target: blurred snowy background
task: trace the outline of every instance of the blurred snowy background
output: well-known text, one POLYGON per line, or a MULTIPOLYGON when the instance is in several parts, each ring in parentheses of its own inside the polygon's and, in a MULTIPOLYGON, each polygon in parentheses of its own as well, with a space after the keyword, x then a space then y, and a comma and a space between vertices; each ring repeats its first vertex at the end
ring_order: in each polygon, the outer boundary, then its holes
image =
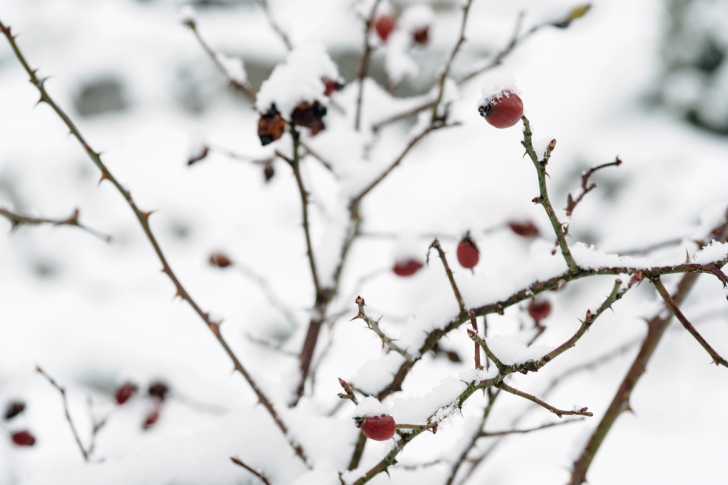
MULTIPOLYGON (((343 313, 323 332, 315 360, 321 363, 299 407, 287 412, 301 348, 313 300, 296 183, 287 164, 275 160, 275 176, 266 184, 261 165, 236 161, 216 152, 189 168, 185 162, 199 140, 253 157, 266 156, 256 134, 258 117, 249 101, 230 89, 180 18, 178 0, 2 0, 0 19, 12 27, 31 65, 50 78, 46 86, 144 210, 155 209, 151 224, 173 268, 202 308, 225 320, 222 331, 247 367, 272 397, 318 466, 306 473, 213 337, 187 305, 179 302, 131 211, 108 183, 98 185, 98 172, 46 105, 33 108, 38 96, 4 39, 0 44, 0 206, 60 219, 79 207, 83 223, 113 237, 111 245, 73 227, 24 227, 0 239, 0 407, 16 399, 27 403, 25 412, 3 423, 1 433, 30 429, 38 442, 22 449, 0 434, 0 484, 252 484, 260 481, 228 460, 233 455, 266 472, 272 483, 339 483, 335 470, 345 470, 357 435, 348 401, 339 407, 337 376, 366 386, 371 362, 383 360, 379 339, 354 317, 358 290, 390 335, 406 335, 410 314, 442 323, 458 313, 439 260, 407 279, 389 271, 404 239, 423 258, 431 239, 419 235, 439 234, 449 255, 467 229, 480 246, 482 259, 474 274, 459 268, 456 274, 470 306, 488 302, 523 279, 534 259, 553 243, 547 218, 531 201, 538 191, 531 163, 522 157, 521 129, 493 130, 476 113, 481 79, 464 84, 450 110, 464 125, 430 134, 363 204, 364 236, 355 243, 332 314, 343 313), (60 395, 34 370, 37 363, 68 389, 70 411, 86 444, 94 417, 109 419, 98 435, 92 464, 85 464, 64 417, 60 395), (148 385, 161 382, 170 387, 157 422, 146 430, 141 425, 157 404, 147 395, 148 385), (503 227, 508 220, 533 220, 545 237, 526 240, 503 227), (212 268, 207 257, 219 249, 249 270, 212 268), (136 382, 140 392, 122 407, 114 404, 114 390, 125 382, 136 382), (274 308, 249 271, 264 277, 291 315, 274 308), (360 277, 378 273, 359 288, 360 277), (272 351, 254 340, 282 347, 272 351)), ((549 166, 552 201, 561 208, 583 169, 621 157, 625 164, 594 176, 597 187, 573 214, 570 242, 583 241, 605 251, 629 251, 672 239, 677 241, 653 254, 657 260, 679 262, 697 249, 689 240, 705 207, 728 198, 728 7, 724 1, 596 0, 590 13, 567 29, 544 28, 520 45, 503 65, 517 80, 536 137, 559 139, 549 166)), ((680 327, 664 338, 631 400, 634 413, 621 415, 589 471, 589 483, 726 484, 728 372, 710 365, 704 350, 680 327)), ((475 472, 471 484, 566 483, 573 459, 609 403, 636 350, 632 348, 617 359, 571 380, 548 399, 556 407, 587 406, 596 416, 583 422, 506 439, 475 472)), ((257 89, 287 52, 253 0, 196 1, 199 31, 217 51, 243 58, 250 81, 257 89)), ((314 41, 324 44, 347 84, 354 79, 362 51, 362 24, 349 0, 270 0, 272 12, 295 46, 314 41)), ((645 283, 606 313, 578 346, 538 373, 514 379, 519 388, 538 395, 558 373, 643 335, 658 296, 645 283)), ((562 15, 575 5, 568 0, 512 1, 475 0, 466 34, 468 39, 452 70, 456 79, 503 48, 510 38, 519 12, 525 12, 524 28, 562 15)), ((456 0, 431 0, 435 16, 428 44, 409 53, 419 72, 395 88, 395 97, 418 96, 430 90, 457 37, 461 14, 456 0)), ((572 283, 551 297, 554 308, 540 342, 556 346, 574 332, 587 309, 596 307, 611 290, 612 276, 572 283)), ((396 401, 423 394, 472 366, 472 344, 461 327, 441 343, 462 360, 454 363, 443 353, 426 356, 410 375, 396 401)), ((702 276, 683 309, 721 354, 728 353, 728 304, 717 280, 702 276)), ((337 180, 309 156, 301 167, 310 190, 313 244, 326 260, 327 227, 336 223, 341 203, 337 180)), ((482 411, 483 397, 477 394, 435 435, 420 436, 397 460, 405 465, 450 456, 482 411)), ((347 138, 335 129, 336 109, 330 107, 331 129, 308 141, 343 174, 358 174, 364 140, 347 138)), ((370 483, 441 484, 449 472, 445 463, 410 471, 395 467, 370 483)), ((383 131, 371 163, 390 161, 416 120, 412 116, 383 131)), ((520 308, 489 318, 490 333, 521 336, 531 323, 520 308)), ((507 394, 495 406, 489 429, 504 430, 530 403, 507 394)), ((369 442, 361 465, 365 470, 378 462, 391 445, 369 442)), ((386 53, 380 48, 373 54, 372 77, 385 84, 386 53)), ((535 409, 523 424, 537 425, 556 419, 544 409, 535 409)), ((350 107, 356 84, 348 84, 332 101, 350 107)), ((371 120, 389 95, 382 91, 364 111, 371 120)), ((398 13, 415 1, 393 0, 398 13)))

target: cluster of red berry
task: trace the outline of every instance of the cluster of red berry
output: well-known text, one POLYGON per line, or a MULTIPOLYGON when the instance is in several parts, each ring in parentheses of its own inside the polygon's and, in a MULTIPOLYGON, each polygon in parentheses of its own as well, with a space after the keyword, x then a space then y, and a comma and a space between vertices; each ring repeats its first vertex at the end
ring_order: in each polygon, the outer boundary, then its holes
MULTIPOLYGON (((155 425, 159 419, 162 405, 168 396, 169 392, 169 387, 164 382, 156 381, 149 385, 147 391, 147 395, 152 401, 152 409, 147 413, 141 427, 146 430, 155 425)), ((114 395, 117 405, 123 405, 129 401, 138 391, 138 386, 131 382, 127 382, 117 387, 114 395)))
MULTIPOLYGON (((21 429, 23 430, 11 431, 10 436, 12 443, 17 446, 24 447, 34 446, 36 442, 35 436, 27 429, 21 429)), ((4 415, 4 420, 9 422, 25 411, 26 405, 23 401, 16 401, 8 402, 4 415)))

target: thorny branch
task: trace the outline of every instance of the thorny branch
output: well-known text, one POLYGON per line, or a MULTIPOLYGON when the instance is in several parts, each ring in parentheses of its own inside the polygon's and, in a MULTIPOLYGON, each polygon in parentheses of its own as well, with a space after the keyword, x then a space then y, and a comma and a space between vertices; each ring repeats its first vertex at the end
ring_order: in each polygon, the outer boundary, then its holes
POLYGON ((716 352, 708 342, 703 338, 678 307, 676 303, 667 290, 659 277, 652 279, 653 284, 669 309, 672 313, 685 328, 700 344, 710 355, 713 359, 712 363, 716 365, 721 365, 728 368, 728 362, 716 352))
POLYGON ((112 237, 90 228, 84 225, 79 222, 79 210, 75 209, 72 215, 64 219, 56 219, 28 216, 13 212, 6 209, 0 208, 0 215, 8 219, 11 224, 11 232, 15 230, 22 225, 33 225, 50 224, 56 226, 66 226, 77 227, 101 239, 106 242, 112 242, 112 237))
POLYGON ((580 190, 575 199, 572 194, 569 194, 567 198, 567 206, 565 210, 567 216, 571 216, 573 211, 576 207, 579 204, 586 194, 598 186, 594 183, 589 184, 589 178, 597 171, 610 166, 620 166, 623 162, 618 156, 614 162, 605 163, 589 169, 582 173, 580 190))
POLYGON ((529 121, 524 115, 522 119, 524 126, 524 139, 522 143, 535 167, 537 172, 540 192, 540 196, 533 199, 533 202, 543 206, 551 223, 559 244, 563 256, 569 269, 569 272, 574 273, 578 271, 578 267, 571 253, 565 238, 562 224, 558 219, 549 198, 545 176, 546 176, 545 161, 540 161, 534 150, 532 142, 532 134, 529 121))
POLYGON ((382 346, 387 347, 391 350, 396 352, 403 356, 408 361, 412 361, 413 359, 411 355, 394 343, 394 340, 386 336, 380 329, 377 321, 367 316, 364 310, 365 302, 363 298, 357 297, 355 302, 358 307, 358 314, 351 320, 360 319, 365 321, 370 329, 371 329, 378 335, 382 342, 382 346))
POLYGON ((102 160, 99 152, 94 151, 69 117, 55 102, 46 91, 43 80, 37 76, 37 71, 31 68, 17 45, 9 27, 6 27, 0 20, 0 30, 7 39, 15 55, 29 76, 31 82, 38 90, 40 94, 39 103, 46 103, 59 116, 71 133, 82 146, 91 160, 101 173, 101 181, 108 180, 124 198, 127 203, 134 213, 162 266, 162 272, 167 275, 176 288, 176 295, 188 303, 213 334, 228 356, 232 360, 234 367, 246 380, 256 395, 259 401, 266 409, 282 433, 288 438, 288 442, 302 461, 308 465, 306 456, 301 446, 289 436, 288 429, 277 413, 273 404, 258 386, 221 334, 220 327, 220 322, 213 321, 208 313, 203 311, 194 299, 189 294, 173 271, 151 229, 149 222, 150 212, 139 209, 129 191, 125 189, 109 170, 102 160))

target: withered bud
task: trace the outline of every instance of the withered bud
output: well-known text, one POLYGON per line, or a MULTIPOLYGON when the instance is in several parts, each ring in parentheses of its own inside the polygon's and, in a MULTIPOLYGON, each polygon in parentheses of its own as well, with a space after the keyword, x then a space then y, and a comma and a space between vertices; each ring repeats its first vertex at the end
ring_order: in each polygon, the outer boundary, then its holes
POLYGON ((281 138, 285 130, 286 123, 274 105, 272 105, 269 110, 261 115, 258 124, 258 135, 263 146, 267 145, 281 138))
POLYGON ((423 46, 429 44, 429 27, 424 27, 416 30, 412 33, 413 39, 415 43, 423 46))
POLYGON ((264 166, 263 174, 264 174, 265 181, 268 182, 274 177, 275 173, 274 166, 270 163, 266 163, 264 166))
POLYGON ((4 419, 7 421, 12 419, 24 411, 26 406, 24 402, 20 401, 13 401, 8 403, 5 410, 4 419))
POLYGON ((188 166, 192 165, 204 159, 208 156, 209 152, 209 148, 206 144, 200 150, 191 154, 187 162, 188 166))
POLYGON ((311 130, 311 135, 315 135, 326 128, 325 127, 322 117, 326 115, 327 111, 326 107, 321 104, 317 101, 310 103, 304 101, 295 108, 291 114, 291 121, 294 125, 306 127, 311 130))
POLYGON ((161 381, 155 381, 149 385, 147 392, 149 396, 157 399, 160 401, 164 401, 168 395, 169 391, 169 388, 167 384, 161 381))
POLYGON ((232 262, 228 256, 221 252, 215 252, 210 255, 209 260, 209 264, 216 267, 221 268, 226 268, 232 265, 232 262))
POLYGON ((331 80, 331 79, 327 77, 322 77, 322 81, 325 87, 325 93, 324 91, 325 96, 331 96, 335 91, 339 91, 343 86, 339 82, 335 80, 331 80))

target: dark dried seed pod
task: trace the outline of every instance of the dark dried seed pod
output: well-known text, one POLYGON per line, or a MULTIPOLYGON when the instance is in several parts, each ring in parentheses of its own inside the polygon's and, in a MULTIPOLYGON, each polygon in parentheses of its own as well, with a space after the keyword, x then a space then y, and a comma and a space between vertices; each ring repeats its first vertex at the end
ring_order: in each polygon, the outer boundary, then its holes
POLYGON ((262 145, 265 146, 281 138, 285 130, 286 123, 273 104, 270 109, 261 115, 258 124, 258 135, 262 145))

